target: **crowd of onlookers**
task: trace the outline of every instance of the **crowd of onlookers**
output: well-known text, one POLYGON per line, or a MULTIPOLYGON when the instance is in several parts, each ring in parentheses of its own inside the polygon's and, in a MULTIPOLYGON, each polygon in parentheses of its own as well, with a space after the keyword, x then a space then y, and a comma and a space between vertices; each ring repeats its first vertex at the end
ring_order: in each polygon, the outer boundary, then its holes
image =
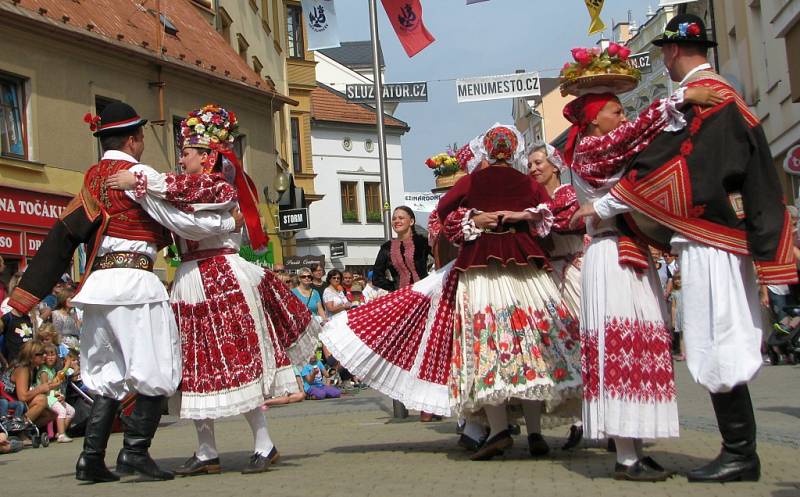
MULTIPOLYGON (((80 379, 79 345, 81 321, 79 310, 70 303, 76 291, 75 283, 67 279, 58 282, 42 302, 27 315, 18 316, 12 313, 8 303, 8 297, 20 280, 22 273, 18 272, 11 276, 7 285, 0 285, 0 311, 2 315, 0 322, 0 428, 0 453, 13 451, 36 442, 30 438, 37 432, 46 433, 60 443, 72 442, 67 433, 76 410, 68 400, 70 386, 78 390, 86 391, 80 379)), ((5 262, 0 257, 0 273, 5 269, 5 262)))
MULTIPOLYGON (((386 293, 371 284, 371 274, 364 275, 357 272, 332 269, 326 273, 322 267, 302 268, 293 275, 288 272, 280 264, 272 268, 281 280, 309 310, 314 318, 322 325, 337 314, 367 302, 386 293)), ((320 344, 319 349, 302 368, 296 368, 298 382, 302 384, 306 398, 316 400, 339 397, 342 392, 361 387, 359 380, 342 367, 324 346, 320 344)), ((286 398, 267 400, 268 405, 286 403, 286 398)))
MULTIPOLYGON (((63 443, 70 442, 70 424, 75 414, 75 407, 68 402, 68 395, 74 388, 89 396, 80 379, 80 354, 81 312, 70 304, 78 286, 65 276, 29 315, 15 316, 8 304, 8 298, 22 276, 20 271, 10 277, 8 284, 0 284, 0 381, 0 453, 14 451, 33 443, 31 426, 35 425, 40 433, 49 433, 53 440, 63 443)), ((370 284, 368 275, 333 269, 326 274, 322 267, 304 268, 291 275, 279 264, 272 270, 307 307, 316 320, 322 324, 337 314, 385 293, 370 284)), ((306 364, 295 367, 300 392, 270 399, 265 402, 266 407, 309 399, 338 398, 343 391, 351 391, 360 387, 359 381, 339 364, 321 344, 306 364)), ((0 274, 4 269, 4 262, 0 256, 0 274)))

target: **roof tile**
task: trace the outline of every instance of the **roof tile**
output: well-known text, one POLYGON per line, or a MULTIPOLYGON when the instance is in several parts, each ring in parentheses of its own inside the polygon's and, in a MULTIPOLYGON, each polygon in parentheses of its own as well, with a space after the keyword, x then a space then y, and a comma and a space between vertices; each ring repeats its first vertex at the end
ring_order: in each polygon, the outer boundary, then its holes
MULTIPOLYGON (((323 84, 318 82, 318 87, 311 91, 311 109, 312 119, 322 121, 372 125, 376 124, 376 111, 368 105, 348 102, 343 94, 323 84)), ((409 129, 408 123, 385 114, 384 125, 388 127, 409 129)))
MULTIPOLYGON (((79 30, 93 35, 116 46, 128 45, 151 52, 151 56, 157 56, 157 35, 160 24, 155 13, 156 2, 145 0, 21 0, 14 6, 7 0, 0 0, 0 8, 9 12, 20 11, 30 19, 42 21, 69 31, 79 30)), ((193 70, 213 74, 249 87, 275 94, 275 87, 256 73, 206 20, 188 0, 161 1, 161 10, 178 30, 175 36, 163 32, 162 41, 163 58, 193 70)))

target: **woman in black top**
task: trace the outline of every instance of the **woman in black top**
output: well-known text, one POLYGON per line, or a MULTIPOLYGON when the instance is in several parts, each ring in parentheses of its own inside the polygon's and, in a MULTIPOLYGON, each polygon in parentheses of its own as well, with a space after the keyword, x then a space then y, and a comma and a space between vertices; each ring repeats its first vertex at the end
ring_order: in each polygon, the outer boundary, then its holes
MULTIPOLYGON (((399 206, 394 211, 392 217, 392 227, 397 236, 395 239, 386 242, 381 246, 373 268, 373 277, 372 284, 390 292, 413 284, 428 275, 428 256, 432 255, 431 249, 426 238, 416 233, 414 227, 416 222, 414 212, 408 206, 399 206), (387 278, 387 271, 391 275, 391 279, 387 278)), ((427 412, 420 412, 420 422, 426 422, 443 419, 440 416, 435 416, 427 412)))
POLYGON ((426 238, 416 233, 414 229, 415 223, 415 216, 412 210, 404 205, 395 209, 392 216, 392 227, 398 237, 386 242, 381 246, 373 267, 373 285, 388 291, 393 291, 412 284, 427 276, 428 272, 427 261, 431 251, 426 238), (387 276, 387 271, 391 276, 391 280, 387 276))

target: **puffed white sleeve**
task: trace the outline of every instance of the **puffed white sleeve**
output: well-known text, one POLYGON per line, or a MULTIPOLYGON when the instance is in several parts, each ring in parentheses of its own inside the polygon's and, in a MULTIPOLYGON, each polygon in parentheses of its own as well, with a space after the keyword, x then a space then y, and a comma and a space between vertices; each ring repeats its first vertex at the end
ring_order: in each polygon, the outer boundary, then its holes
MULTIPOLYGON (((195 241, 212 236, 236 231, 235 222, 230 212, 206 211, 200 211, 192 213, 183 212, 164 200, 148 194, 139 196, 135 190, 125 192, 130 198, 140 204, 145 211, 157 222, 182 238, 195 241)), ((152 179, 156 182, 163 175, 152 168, 142 164, 138 164, 129 169, 138 178, 144 178, 149 184, 152 179)))
POLYGON ((593 203, 593 206, 598 216, 602 219, 608 219, 617 215, 626 213, 632 210, 628 205, 622 202, 609 193, 608 193, 593 203))

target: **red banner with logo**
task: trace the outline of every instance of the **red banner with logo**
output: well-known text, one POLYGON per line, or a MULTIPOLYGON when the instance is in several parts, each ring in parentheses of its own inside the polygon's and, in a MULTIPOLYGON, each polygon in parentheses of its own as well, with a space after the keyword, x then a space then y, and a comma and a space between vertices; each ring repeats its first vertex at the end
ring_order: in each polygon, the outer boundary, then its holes
POLYGON ((382 0, 383 6, 396 33, 408 56, 411 58, 436 40, 427 30, 424 25, 422 17, 422 8, 420 0, 382 0))

